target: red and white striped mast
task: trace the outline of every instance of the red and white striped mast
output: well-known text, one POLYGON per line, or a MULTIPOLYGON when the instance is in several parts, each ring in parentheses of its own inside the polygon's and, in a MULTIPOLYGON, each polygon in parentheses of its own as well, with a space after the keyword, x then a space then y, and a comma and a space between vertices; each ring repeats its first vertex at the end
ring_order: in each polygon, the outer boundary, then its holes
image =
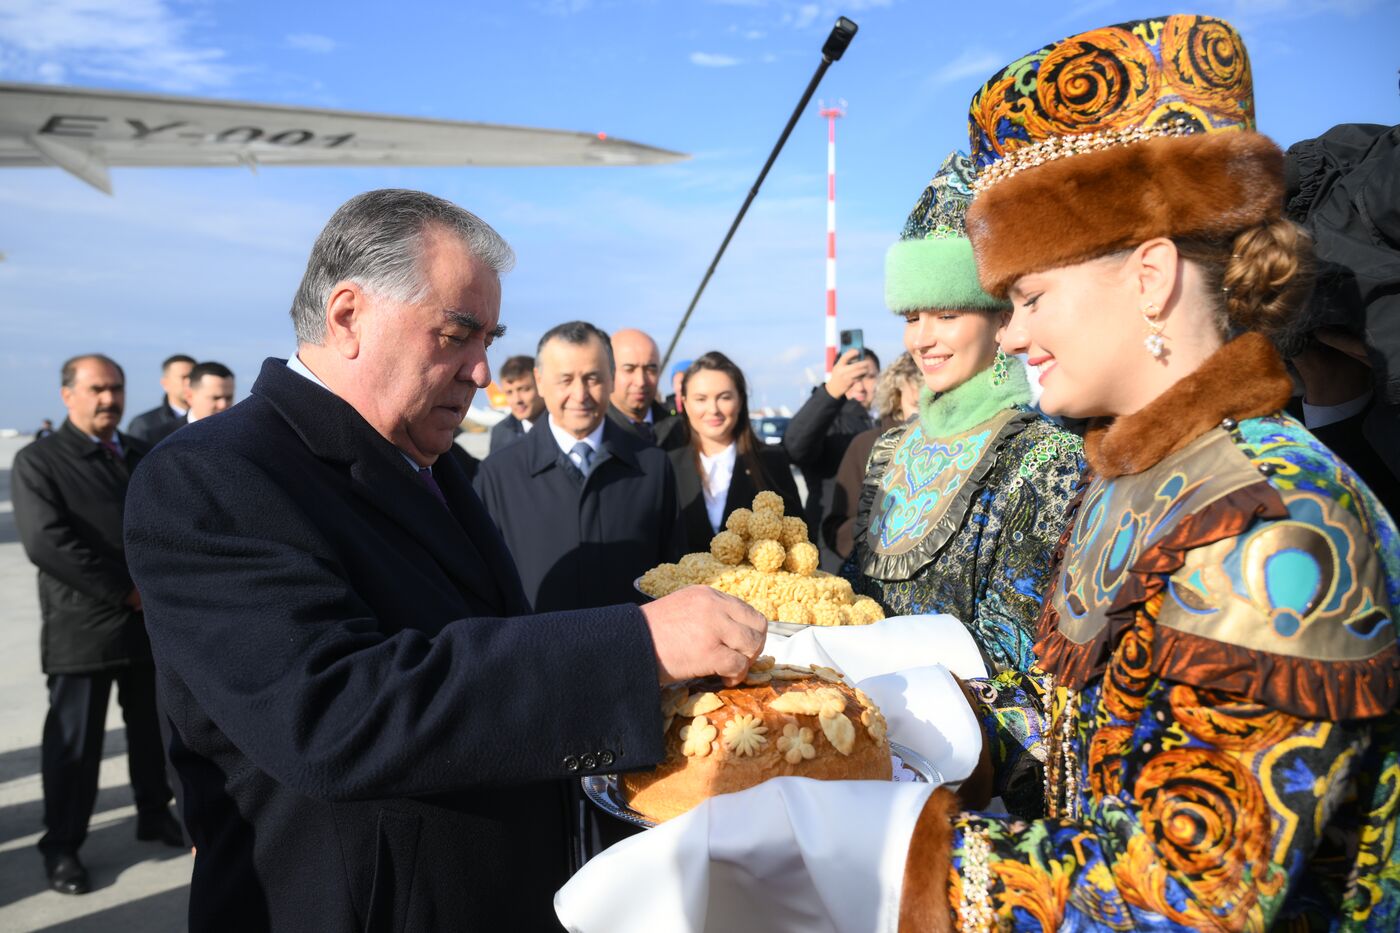
POLYGON ((827 247, 826 270, 826 315, 825 319, 826 339, 826 374, 831 374, 837 355, 836 279, 835 184, 835 121, 845 115, 846 101, 842 100, 831 108, 819 101, 819 114, 828 121, 827 247))

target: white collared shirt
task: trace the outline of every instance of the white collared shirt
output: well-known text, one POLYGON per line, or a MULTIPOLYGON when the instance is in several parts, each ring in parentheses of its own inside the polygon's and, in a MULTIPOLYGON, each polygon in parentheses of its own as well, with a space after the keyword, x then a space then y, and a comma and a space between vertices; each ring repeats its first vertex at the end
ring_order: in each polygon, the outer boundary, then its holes
POLYGON ((167 397, 166 402, 166 406, 179 418, 183 418, 187 416, 188 412, 188 408, 181 408, 170 403, 167 397))
POLYGON ((1373 393, 1368 391, 1356 399, 1336 405, 1312 405, 1303 399, 1304 425, 1310 429, 1323 427, 1353 417, 1366 409, 1371 401, 1373 393))
MULTIPOLYGON (((287 361, 288 368, 317 385, 328 392, 335 393, 299 359, 298 355, 294 352, 287 361)), ((395 448, 416 474, 422 469, 418 463, 404 451, 396 447, 395 448)))
POLYGON ((560 449, 582 472, 587 472, 580 458, 573 453, 573 447, 580 441, 587 444, 593 449, 596 463, 596 455, 600 448, 606 418, 601 419, 598 425, 590 434, 583 438, 577 438, 554 423, 553 418, 546 415, 551 433, 560 449))
POLYGON ((516 418, 522 428, 522 433, 528 434, 535 424, 538 419, 533 420, 520 418, 516 418))
POLYGON ((708 518, 713 529, 718 532, 724 517, 723 514, 729 488, 732 481, 737 455, 736 445, 732 443, 713 457, 700 453, 700 464, 703 475, 702 485, 708 518))

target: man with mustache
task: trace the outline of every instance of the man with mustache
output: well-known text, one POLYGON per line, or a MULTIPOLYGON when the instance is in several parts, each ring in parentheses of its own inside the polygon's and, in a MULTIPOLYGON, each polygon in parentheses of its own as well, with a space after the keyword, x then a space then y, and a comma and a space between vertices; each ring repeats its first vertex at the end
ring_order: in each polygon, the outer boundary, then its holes
POLYGON ((506 545, 449 450, 475 391, 491 381, 486 349, 501 333, 501 276, 513 262, 513 251, 487 223, 452 203, 421 192, 389 189, 363 193, 339 207, 316 240, 291 311, 298 344, 289 360, 267 359, 249 395, 227 411, 182 429, 151 454, 133 479, 126 516, 127 555, 143 598, 190 836, 199 849, 189 894, 191 931, 558 930, 551 899, 572 870, 579 815, 569 797, 578 776, 651 766, 663 757, 659 691, 664 683, 714 674, 736 683, 761 648, 765 622, 745 605, 699 586, 647 605, 532 613, 506 545))
POLYGON ((678 559, 684 546, 673 474, 668 457, 654 444, 608 417, 616 364, 610 336, 587 322, 575 321, 555 326, 541 338, 536 355, 535 379, 549 416, 520 443, 491 456, 483 465, 475 485, 515 559, 528 597, 537 610, 601 606, 640 598, 632 582, 652 566, 678 559))
POLYGON ((96 799, 108 700, 114 683, 125 720, 131 782, 137 808, 136 838, 182 845, 180 829, 168 809, 172 794, 166 781, 155 701, 154 671, 142 613, 142 598, 129 575, 122 542, 122 515, 130 473, 148 449, 142 442, 117 431, 124 407, 124 375, 120 366, 106 356, 91 354, 68 359, 61 368, 61 397, 68 416, 57 431, 25 447, 15 456, 12 479, 15 520, 25 552, 37 568, 42 618, 41 657, 51 701, 41 740, 45 833, 38 842, 53 890, 78 895, 91 890, 90 878, 78 855, 96 799))

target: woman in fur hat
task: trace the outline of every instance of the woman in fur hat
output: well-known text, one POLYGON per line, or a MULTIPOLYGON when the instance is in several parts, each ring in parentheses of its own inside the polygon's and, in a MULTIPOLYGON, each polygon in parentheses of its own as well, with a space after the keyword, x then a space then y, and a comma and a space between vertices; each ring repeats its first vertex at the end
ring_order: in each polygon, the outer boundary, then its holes
POLYGON ((956 794, 936 789, 918 820, 905 873, 902 929, 1029 929, 1400 929, 1400 861, 1395 840, 1400 791, 1400 661, 1394 623, 1400 600, 1400 538, 1356 474, 1282 411, 1291 381, 1266 335, 1297 309, 1308 285, 1308 242, 1282 215, 1282 153, 1254 130, 1251 76, 1243 44, 1230 25, 1204 16, 1171 16, 1091 31, 1019 59, 974 96, 970 123, 979 187, 967 220, 984 288, 1016 305, 1002 345, 1039 365, 1046 411, 1095 419, 1084 441, 1091 479, 1072 516, 1035 644, 1044 678, 1013 674, 970 684, 999 780, 1025 762, 1046 762, 1046 818, 1029 821, 964 812, 956 794))
POLYGON ((1064 527, 1066 512, 1082 471, 1080 440, 1034 412, 1024 364, 998 350, 997 336, 1009 316, 1010 303, 987 294, 978 285, 971 244, 962 234, 973 169, 965 155, 950 154, 917 203, 886 262, 886 304, 905 319, 904 343, 923 375, 918 418, 881 436, 870 454, 853 529, 852 577, 856 591, 875 597, 889 614, 949 613, 966 625, 992 671, 1030 669, 1036 622, 1049 581, 1051 553, 1064 527))

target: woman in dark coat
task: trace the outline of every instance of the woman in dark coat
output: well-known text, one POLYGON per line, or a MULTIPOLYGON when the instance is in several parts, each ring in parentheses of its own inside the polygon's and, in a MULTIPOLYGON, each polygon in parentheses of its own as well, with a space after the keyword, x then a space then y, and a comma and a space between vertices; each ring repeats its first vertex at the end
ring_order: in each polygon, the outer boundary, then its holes
POLYGON ((801 501, 788 459, 781 447, 763 445, 753 432, 749 417, 746 381, 740 369, 726 355, 713 350, 697 359, 686 370, 681 389, 684 405, 683 415, 665 440, 676 478, 687 552, 707 552, 710 541, 735 509, 749 507, 758 491, 771 490, 783 497, 785 515, 802 515, 801 501))

